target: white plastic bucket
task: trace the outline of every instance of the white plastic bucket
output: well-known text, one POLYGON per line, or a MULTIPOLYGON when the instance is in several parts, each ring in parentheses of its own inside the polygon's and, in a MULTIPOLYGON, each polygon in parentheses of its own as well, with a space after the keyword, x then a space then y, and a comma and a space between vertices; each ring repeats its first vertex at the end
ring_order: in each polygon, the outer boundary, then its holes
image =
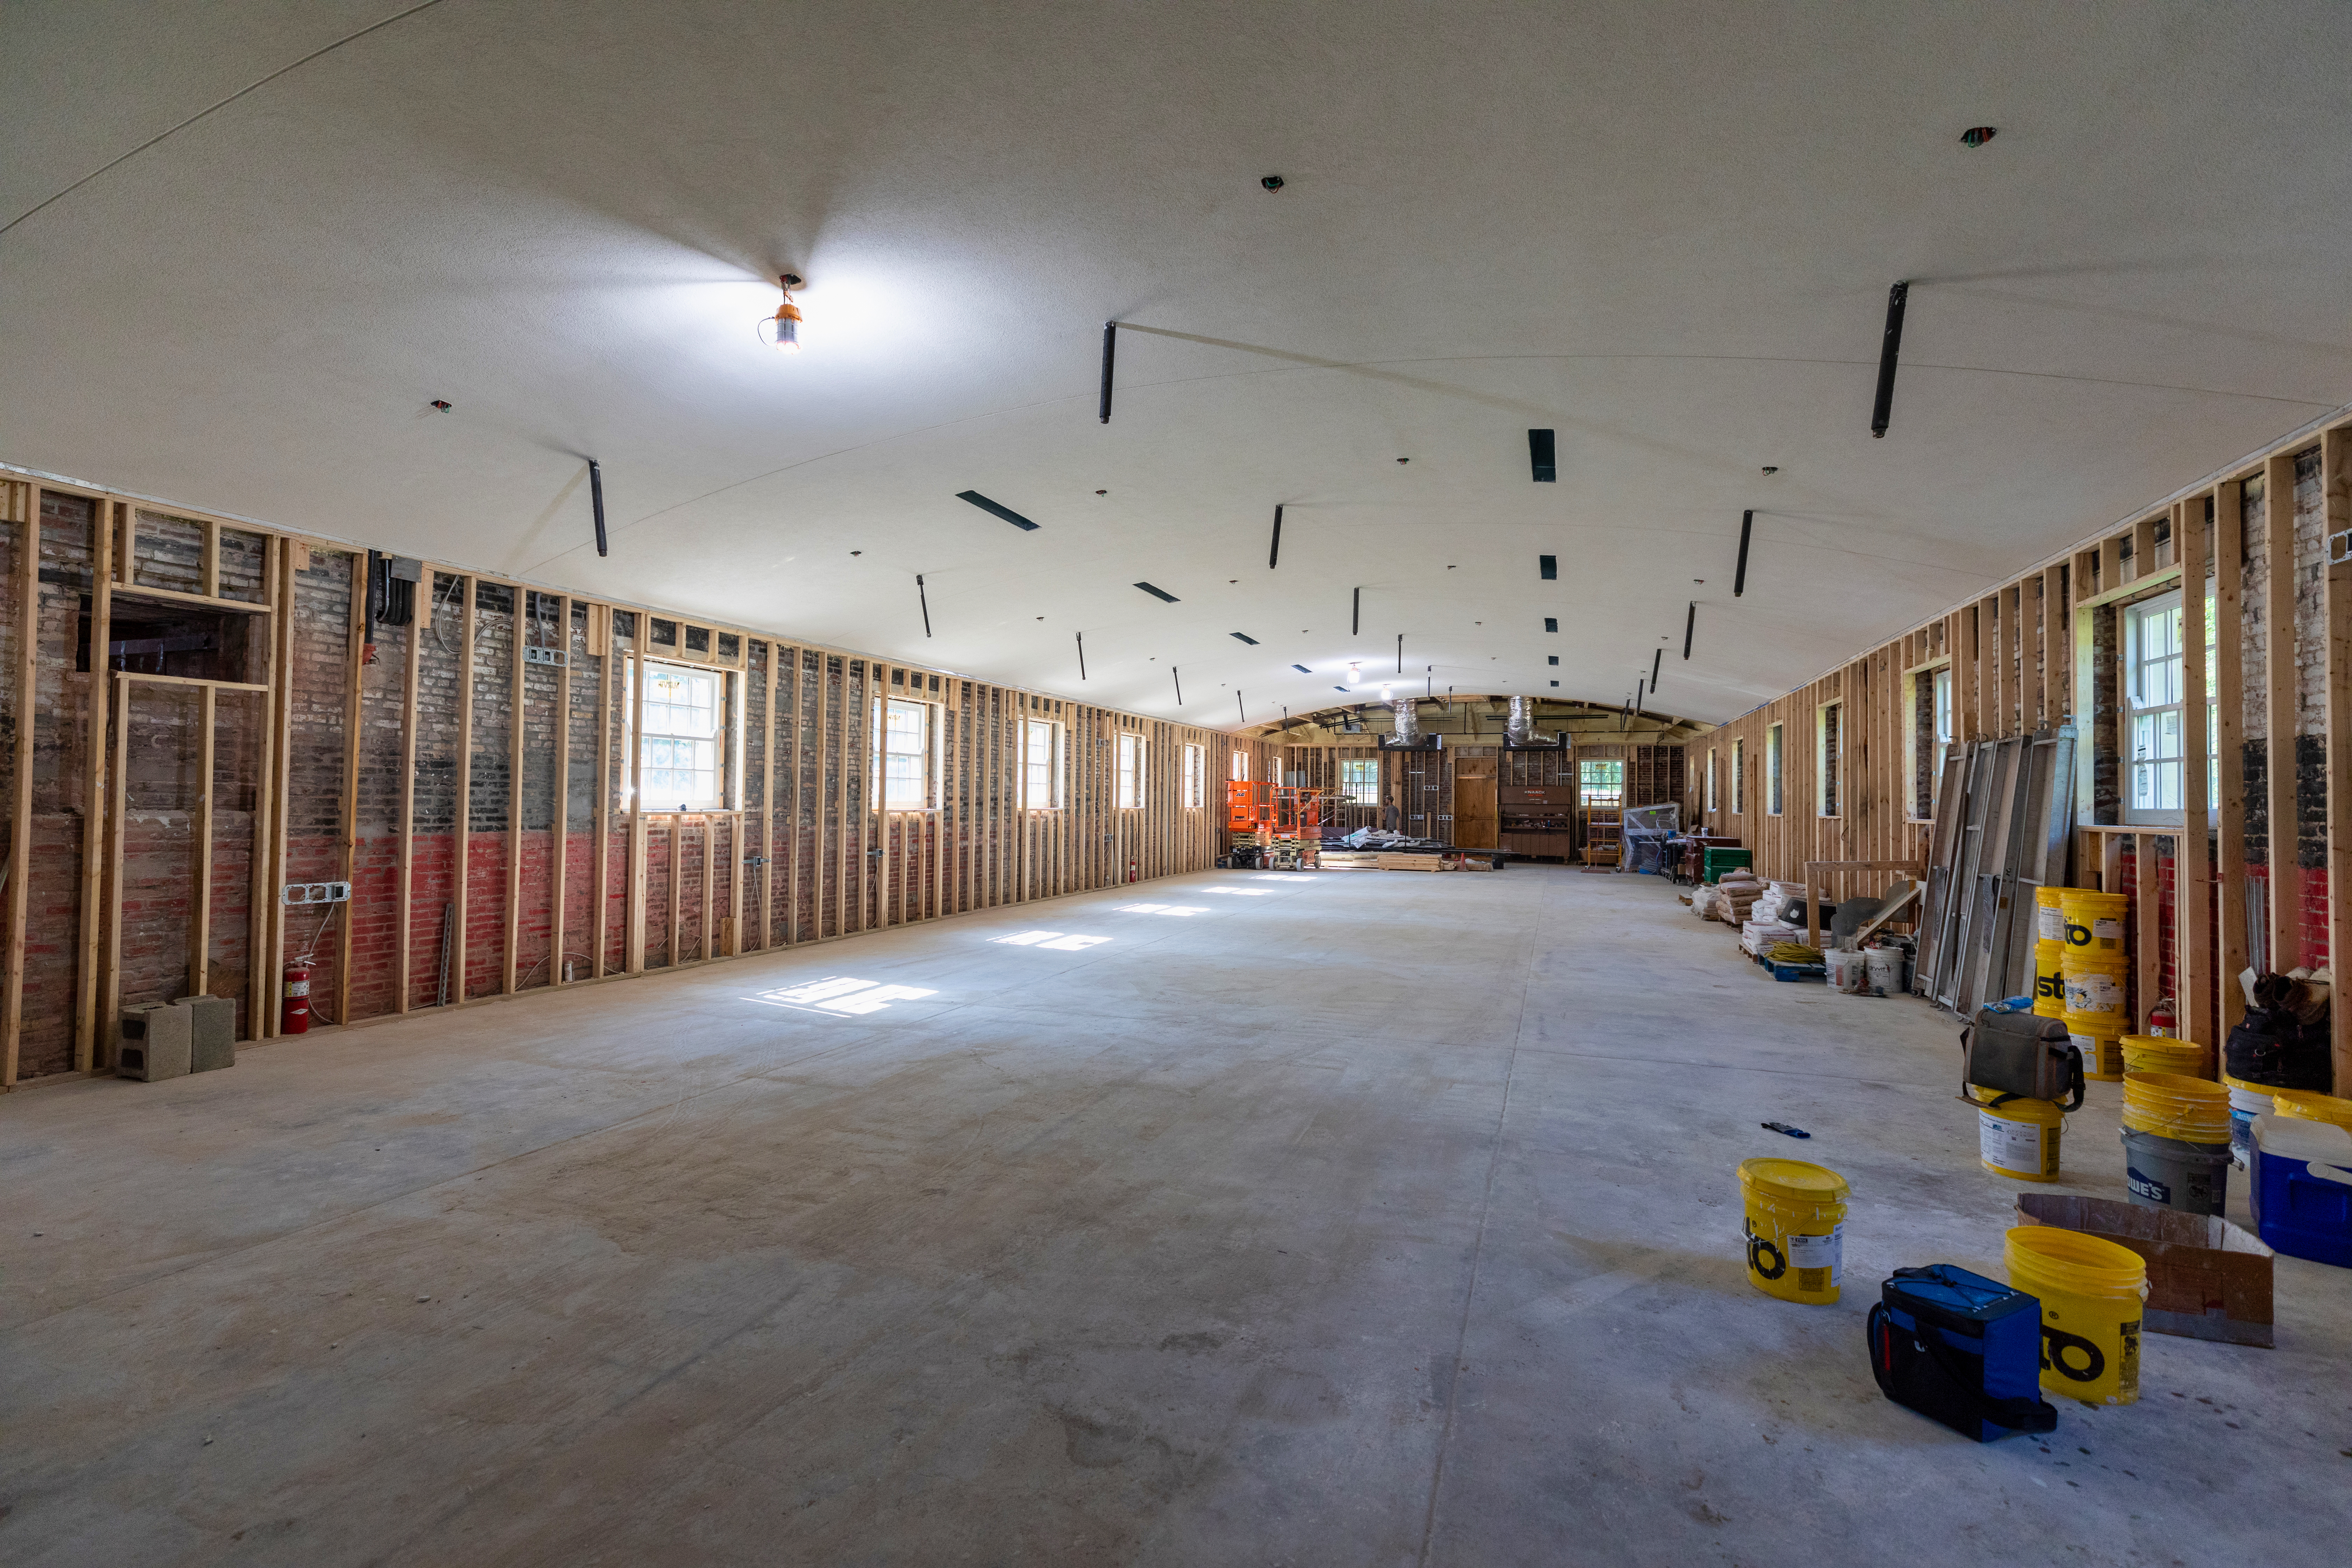
POLYGON ((1867 976, 1865 956, 1861 951, 1832 949, 1824 953, 1827 984, 1832 990, 1849 994, 1863 994, 1867 976))
POLYGON ((2231 1163, 2242 1171, 2249 1168, 2252 1150, 2252 1128, 2254 1118, 2272 1113, 2273 1100, 2269 1094, 2248 1089, 2231 1087, 2228 1090, 2230 1109, 2230 1144, 2231 1163))
POLYGON ((1905 994, 1908 990, 1909 956, 1902 948, 1891 946, 1876 946, 1864 951, 1867 994, 1883 997, 1905 994))

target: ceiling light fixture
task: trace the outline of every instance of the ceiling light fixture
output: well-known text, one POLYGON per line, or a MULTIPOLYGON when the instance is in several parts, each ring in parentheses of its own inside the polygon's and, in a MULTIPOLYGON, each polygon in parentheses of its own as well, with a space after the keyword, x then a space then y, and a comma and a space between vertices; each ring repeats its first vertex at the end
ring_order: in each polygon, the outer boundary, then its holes
POLYGON ((1348 667, 1348 682, 1350 687, 1360 684, 1360 668, 1359 664, 1351 662, 1348 667))
POLYGON ((779 310, 772 317, 761 318, 756 329, 761 341, 782 353, 799 353, 798 331, 803 319, 802 313, 793 300, 791 290, 803 285, 803 279, 798 274, 785 273, 779 276, 782 297, 779 310))

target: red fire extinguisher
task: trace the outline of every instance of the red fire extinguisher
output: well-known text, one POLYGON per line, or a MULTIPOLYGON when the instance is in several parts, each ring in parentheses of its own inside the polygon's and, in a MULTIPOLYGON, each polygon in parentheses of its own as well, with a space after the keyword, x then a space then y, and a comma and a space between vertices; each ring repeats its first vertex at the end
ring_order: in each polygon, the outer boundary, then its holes
POLYGON ((1130 858, 1129 881, 1131 883, 1139 880, 1138 865, 1136 859, 1130 858))
POLYGON ((2147 1022, 2147 1030, 2150 1036, 2170 1037, 2178 1036, 2178 1017, 2174 1000, 2168 995, 2158 999, 2151 1009, 2147 1022))
POLYGON ((306 1034, 310 1021, 310 988, 312 971, 312 961, 306 956, 289 961, 284 967, 284 986, 280 1032, 285 1035, 306 1034))

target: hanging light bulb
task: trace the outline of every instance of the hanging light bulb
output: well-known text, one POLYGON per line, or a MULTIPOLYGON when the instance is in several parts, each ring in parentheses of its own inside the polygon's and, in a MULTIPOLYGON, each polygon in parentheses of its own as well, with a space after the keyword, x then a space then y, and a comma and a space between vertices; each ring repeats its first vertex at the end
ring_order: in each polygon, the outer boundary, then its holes
POLYGON ((1356 663, 1350 663, 1348 667, 1348 684, 1351 687, 1360 684, 1360 666, 1356 663))
POLYGON ((761 341, 784 353, 799 353, 798 328, 803 317, 793 300, 791 290, 803 285, 803 278, 787 272, 779 278, 783 292, 780 309, 772 317, 761 318, 756 329, 761 341))

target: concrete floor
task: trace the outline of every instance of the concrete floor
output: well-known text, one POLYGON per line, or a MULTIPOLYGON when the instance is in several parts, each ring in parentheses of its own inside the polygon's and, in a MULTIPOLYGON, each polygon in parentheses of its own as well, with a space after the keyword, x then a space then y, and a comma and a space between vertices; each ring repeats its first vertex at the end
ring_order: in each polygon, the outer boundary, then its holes
MULTIPOLYGON (((2137 1407, 2063 1406, 2056 1435, 1978 1448, 1880 1398, 1863 1353, 1863 1314, 1892 1268, 1943 1260, 1995 1274, 2015 1186, 1978 1168, 1972 1117, 1954 1102, 1954 1028, 1924 1005, 1770 983, 1655 880, 1520 868, 1498 876, 1204 874, 655 978, 249 1050, 234 1070, 159 1085, 78 1081, 0 1100, 0 1560, 12 1564, 1456 1564, 2343 1563, 2352 1537, 2352 1274, 2281 1258, 2276 1351, 2147 1337, 2137 1407), (1743 1282, 1735 1163, 1752 1153, 1815 1157, 1853 1182, 1845 1300, 1832 1309, 1774 1302, 1743 1282), (859 1016, 762 994, 834 975, 926 990, 859 1016), (1037 929, 1111 939, 1082 952, 994 941, 1037 929), (1769 1119, 1811 1129, 1802 1146, 1758 1128, 1769 1119)), ((2122 1196, 2115 1088, 2099 1085, 2069 1135, 2067 1191, 2122 1196)))

